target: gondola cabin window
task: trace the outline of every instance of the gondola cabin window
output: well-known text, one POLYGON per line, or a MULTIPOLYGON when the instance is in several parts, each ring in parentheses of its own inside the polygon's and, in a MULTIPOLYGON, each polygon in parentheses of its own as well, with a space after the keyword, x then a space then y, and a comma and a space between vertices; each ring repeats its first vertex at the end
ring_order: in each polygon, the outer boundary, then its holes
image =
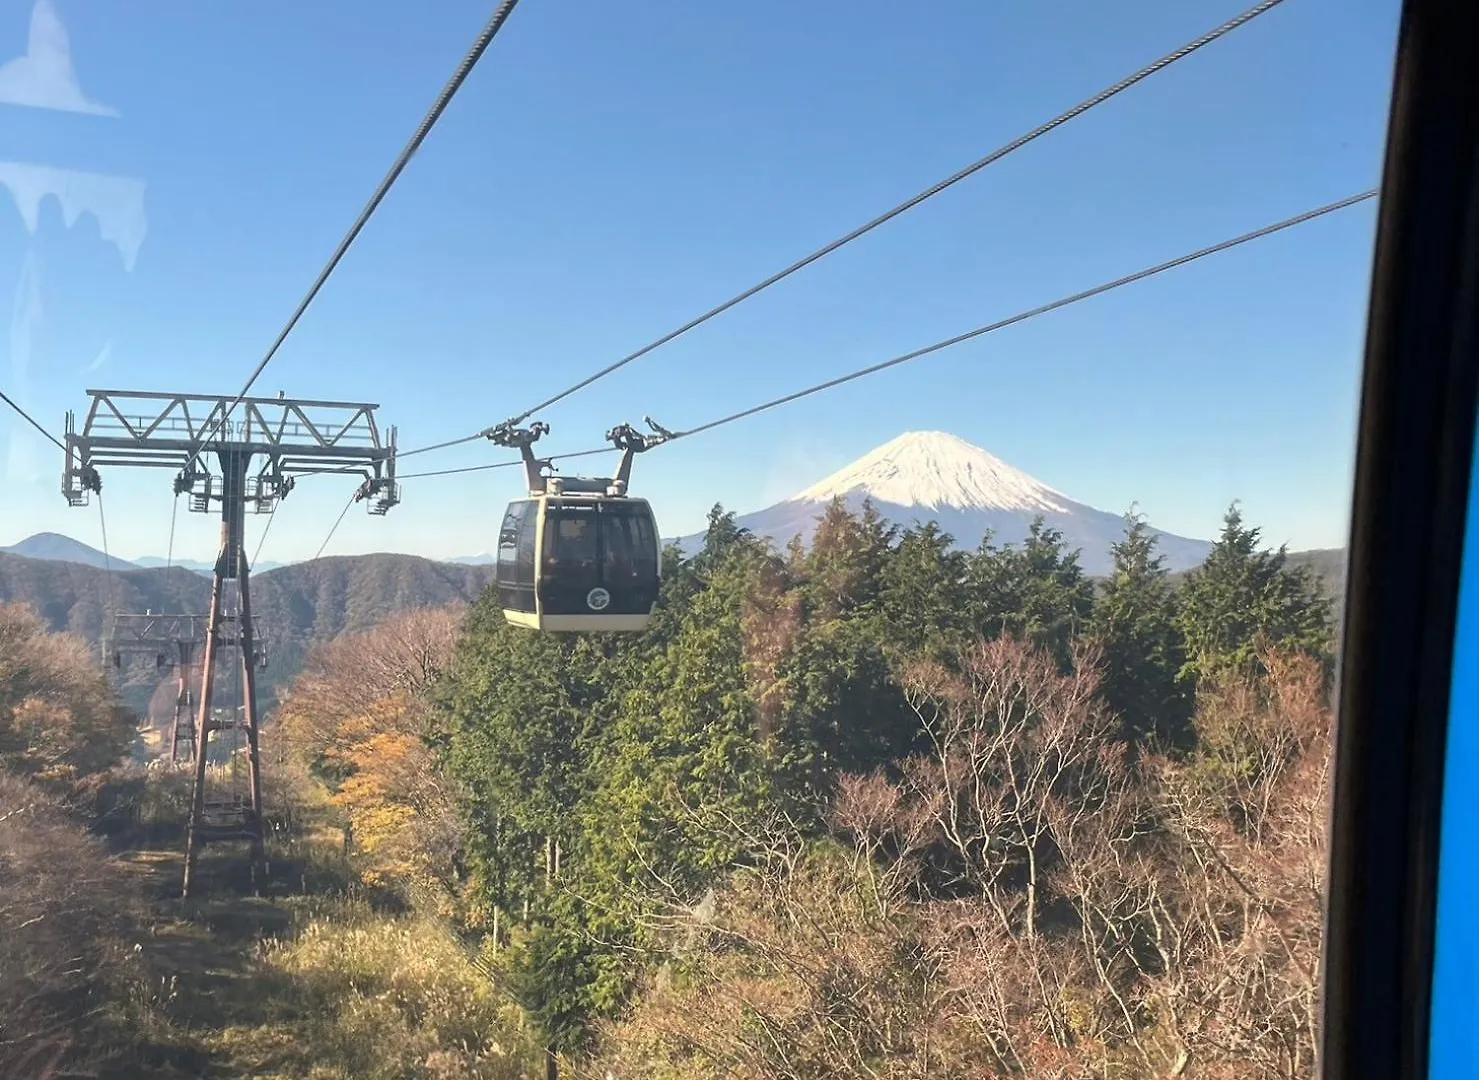
POLYGON ((620 588, 636 588, 655 580, 658 574, 660 557, 659 546, 651 513, 645 503, 613 502, 603 504, 602 511, 604 519, 602 532, 605 548, 603 555, 603 579, 607 585, 620 588))
POLYGON ((538 517, 538 503, 534 500, 523 500, 510 503, 500 530, 497 558, 497 576, 500 604, 504 609, 532 614, 536 612, 536 552, 538 517))

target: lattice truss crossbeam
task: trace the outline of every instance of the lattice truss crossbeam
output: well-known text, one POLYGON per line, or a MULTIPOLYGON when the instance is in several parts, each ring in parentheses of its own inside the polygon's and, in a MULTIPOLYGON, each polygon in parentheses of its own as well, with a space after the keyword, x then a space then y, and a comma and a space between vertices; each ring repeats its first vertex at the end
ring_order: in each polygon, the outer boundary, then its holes
POLYGON ((178 471, 177 492, 193 494, 192 509, 205 512, 221 493, 205 454, 244 456, 259 462, 255 474, 247 479, 246 502, 259 512, 268 511, 292 488, 294 477, 332 472, 362 477, 360 499, 371 499, 370 513, 383 514, 400 500, 395 478, 395 427, 382 436, 375 418, 376 404, 279 398, 240 398, 111 390, 88 390, 91 402, 79 432, 73 412, 66 415, 66 462, 62 492, 72 506, 87 505, 89 492, 100 490, 99 465, 168 468, 178 471))
MULTIPOLYGON (((104 648, 115 667, 119 666, 122 654, 151 654, 169 659, 156 662, 159 667, 172 666, 180 644, 198 645, 205 644, 210 617, 205 614, 128 613, 115 615, 111 629, 105 640, 104 648)), ((237 615, 222 614, 217 636, 222 647, 238 647, 242 644, 237 615)), ((256 667, 266 667, 267 650, 261 631, 260 617, 253 615, 251 636, 256 667)))

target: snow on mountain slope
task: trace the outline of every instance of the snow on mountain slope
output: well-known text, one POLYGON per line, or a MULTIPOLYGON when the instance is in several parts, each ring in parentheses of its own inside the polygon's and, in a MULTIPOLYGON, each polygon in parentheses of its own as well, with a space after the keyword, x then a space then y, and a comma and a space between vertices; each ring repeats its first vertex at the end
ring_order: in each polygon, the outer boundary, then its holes
MULTIPOLYGON (((869 499, 884 518, 902 526, 934 521, 962 547, 975 548, 989 531, 997 544, 1022 542, 1035 516, 1061 531, 1070 549, 1079 550, 1081 567, 1090 575, 1104 575, 1112 569, 1111 546, 1124 535, 1124 517, 1079 503, 957 436, 942 432, 908 432, 785 501, 755 513, 736 517, 736 523, 784 548, 797 535, 809 543, 817 518, 837 496, 855 512, 869 499)), ((1153 530, 1170 571, 1184 570, 1199 565, 1210 549, 1210 543, 1153 530)), ((685 553, 697 550, 703 543, 702 533, 678 540, 685 553)))
POLYGON ((797 495, 791 501, 829 503, 833 497, 864 490, 878 502, 939 509, 1066 512, 1069 501, 1066 497, 959 437, 943 432, 909 432, 897 437, 797 495))

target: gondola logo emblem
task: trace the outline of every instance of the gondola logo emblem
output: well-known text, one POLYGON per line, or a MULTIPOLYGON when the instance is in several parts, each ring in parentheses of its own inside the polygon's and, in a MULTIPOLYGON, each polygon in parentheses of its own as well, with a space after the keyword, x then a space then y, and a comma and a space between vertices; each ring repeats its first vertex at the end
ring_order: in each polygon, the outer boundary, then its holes
POLYGON ((594 611, 604 610, 609 604, 611 599, 609 592, 605 588, 598 587, 591 590, 587 595, 586 600, 589 608, 594 611))

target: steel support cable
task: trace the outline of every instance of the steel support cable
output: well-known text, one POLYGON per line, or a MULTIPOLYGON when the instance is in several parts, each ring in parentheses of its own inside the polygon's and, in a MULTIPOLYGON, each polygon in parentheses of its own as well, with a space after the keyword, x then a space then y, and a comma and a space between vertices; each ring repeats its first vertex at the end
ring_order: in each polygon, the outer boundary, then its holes
POLYGON ((1373 189, 1332 203, 1177 258, 1011 316, 908 353, 720 418, 676 434, 676 439, 707 431, 818 393, 1060 309, 1296 226, 1374 198, 1379 194, 1373 189))
MULTIPOLYGON (((1244 245, 1375 198, 1379 191, 1372 189, 1331 203, 1173 259, 1007 317, 921 348, 727 415, 687 430, 676 432, 661 445, 720 427, 856 380, 1061 309, 1219 253, 1244 245)), ((507 467, 521 463, 508 461, 411 475, 430 476, 507 467)), ((554 456, 548 460, 611 452, 610 446, 554 456)))
MULTIPOLYGON (((519 459, 485 465, 471 466, 414 473, 398 476, 396 480, 412 479, 479 471, 495 468, 522 467, 523 461, 519 459)), ((580 451, 554 455, 540 459, 549 461, 569 459, 617 452, 613 446, 607 446, 580 451)))
POLYGON ((170 526, 165 569, 165 576, 167 581, 173 563, 173 548, 175 537, 179 500, 180 496, 176 494, 173 500, 170 521, 170 526))
POLYGON ((105 561, 105 577, 108 611, 107 623, 102 631, 105 640, 111 635, 117 615, 115 585, 111 557, 109 548, 102 492, 99 489, 96 493, 100 525, 102 548, 105 561))
MULTIPOLYGON (((1284 0, 1262 0, 1258 4, 1015 139, 810 254, 639 349, 610 364, 564 390, 506 421, 508 426, 517 426, 530 416, 570 396, 619 369, 665 345, 785 279, 1032 142, 1062 126, 1269 11, 1284 0)), ((467 443, 484 437, 485 431, 402 452, 397 456, 404 457, 467 443)))
POLYGON ((65 453, 66 445, 49 432, 17 403, 2 391, 0 391, 0 399, 13 410, 34 429, 65 453))
MULTIPOLYGON (((521 458, 489 464, 434 470, 397 475, 396 481, 480 471, 499 468, 521 467, 523 463, 521 458)), ((540 460, 560 460, 616 452, 615 447, 608 446, 581 451, 555 455, 540 460)), ((357 467, 348 467, 307 470, 299 474, 305 476, 309 475, 362 474, 362 470, 357 467)))
POLYGON ((264 527, 263 532, 259 538, 256 548, 248 567, 249 574, 254 570, 260 555, 268 533, 275 518, 276 513, 281 503, 280 496, 274 503, 264 527))
POLYGON ((460 89, 517 4, 518 0, 502 0, 490 19, 368 202, 278 336, 246 382, 242 390, 194 447, 189 455, 192 459, 228 419, 235 407, 240 404, 290 334, 322 288, 460 89))
POLYGON ((317 561, 322 555, 328 544, 346 516, 348 511, 356 500, 352 494, 350 498, 346 503, 331 529, 313 558, 310 562, 317 561))

